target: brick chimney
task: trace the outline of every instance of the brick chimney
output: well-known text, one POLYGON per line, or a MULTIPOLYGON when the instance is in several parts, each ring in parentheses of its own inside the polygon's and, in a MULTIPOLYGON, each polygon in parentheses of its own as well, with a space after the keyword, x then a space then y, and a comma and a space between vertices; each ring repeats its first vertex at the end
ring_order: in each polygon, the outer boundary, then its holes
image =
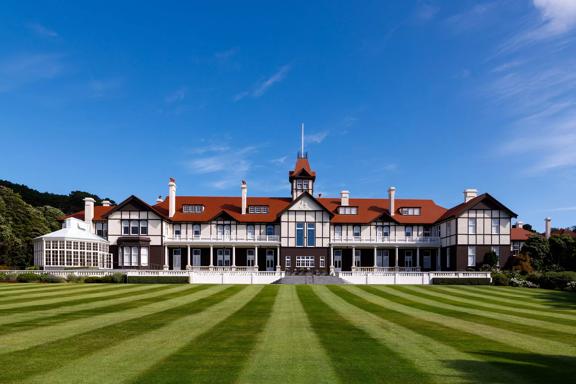
POLYGON ((473 189, 471 188, 469 189, 465 189, 464 192, 464 201, 467 202, 477 197, 478 193, 477 189, 473 189))
POLYGON ((340 205, 343 206, 349 206, 349 202, 350 192, 346 190, 340 191, 341 199, 340 205))

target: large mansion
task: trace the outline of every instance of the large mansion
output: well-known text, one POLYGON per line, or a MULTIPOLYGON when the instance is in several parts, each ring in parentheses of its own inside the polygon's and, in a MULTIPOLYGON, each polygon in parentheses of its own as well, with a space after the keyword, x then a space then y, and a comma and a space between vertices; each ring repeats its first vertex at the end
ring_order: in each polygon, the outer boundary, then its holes
POLYGON ((448 209, 437 205, 433 200, 396 198, 396 188, 390 186, 387 198, 353 198, 348 191, 342 191, 339 197, 321 197, 314 194, 316 174, 311 167, 306 154, 301 153, 288 177, 291 187, 290 197, 249 197, 247 183, 242 181, 239 197, 178 196, 175 180, 170 179, 168 196, 151 205, 133 195, 116 206, 104 201, 96 207, 93 199, 85 198, 85 210, 65 218, 62 230, 39 238, 35 245, 35 262, 46 269, 87 267, 133 269, 179 269, 242 270, 331 273, 360 270, 431 271, 460 271, 482 266, 487 252, 497 253, 501 265, 506 264, 511 254, 511 220, 516 214, 489 194, 478 195, 476 189, 465 189, 463 203, 448 209))

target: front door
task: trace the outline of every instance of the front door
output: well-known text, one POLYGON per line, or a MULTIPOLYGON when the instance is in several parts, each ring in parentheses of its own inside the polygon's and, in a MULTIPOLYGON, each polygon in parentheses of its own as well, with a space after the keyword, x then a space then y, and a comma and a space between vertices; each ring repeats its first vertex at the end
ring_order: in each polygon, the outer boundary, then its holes
POLYGON ((405 267, 408 268, 412 268, 413 266, 413 259, 412 252, 410 251, 406 251, 405 256, 405 267))
POLYGON ((201 266, 201 253, 200 249, 195 249, 193 250, 192 265, 195 267, 197 267, 201 266))
POLYGON ((174 249, 173 252, 173 261, 172 259, 173 265, 173 270, 181 270, 181 249, 174 249))
POLYGON ((334 267, 336 272, 340 272, 342 269, 342 251, 340 250, 334 250, 334 267))
POLYGON ((387 250, 383 250, 379 249, 378 251, 377 249, 377 267, 389 267, 389 251, 387 250))
POLYGON ((274 266, 275 268, 274 261, 274 250, 267 250, 266 255, 266 271, 274 271, 274 266))
POLYGON ((217 266, 221 267, 224 266, 230 266, 230 249, 218 249, 217 252, 217 266))

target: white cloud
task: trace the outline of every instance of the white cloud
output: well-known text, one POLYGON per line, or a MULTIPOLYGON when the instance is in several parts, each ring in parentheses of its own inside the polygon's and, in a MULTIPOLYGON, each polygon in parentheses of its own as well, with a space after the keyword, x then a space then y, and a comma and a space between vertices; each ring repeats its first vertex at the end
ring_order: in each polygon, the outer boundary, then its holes
POLYGON ((416 10, 416 18, 423 21, 429 21, 435 18, 438 13, 440 9, 439 7, 435 5, 428 2, 422 2, 422 1, 418 3, 416 10))
POLYGON ((181 101, 184 100, 188 92, 188 88, 184 86, 183 86, 172 92, 165 97, 165 102, 168 104, 173 104, 181 101))
POLYGON ((62 54, 55 54, 23 53, 21 54, 0 58, 0 92, 4 92, 26 85, 40 81, 49 80, 57 77, 63 73, 64 67, 62 54))
POLYGON ((200 148, 196 148, 191 151, 195 155, 191 160, 187 161, 186 165, 190 173, 200 175, 213 175, 214 179, 210 180, 208 184, 217 189, 225 189, 240 183, 247 175, 252 168, 252 162, 251 157, 257 152, 255 146, 249 146, 242 148, 238 148, 214 145, 200 148))
POLYGON ((328 135, 328 131, 322 131, 317 133, 309 134, 305 134, 304 137, 305 143, 311 144, 311 143, 315 144, 319 144, 323 142, 324 140, 328 135))
POLYGON ((538 34, 543 36, 560 34, 571 30, 576 27, 576 1, 572 0, 533 0, 533 4, 540 12, 543 23, 539 30, 538 34))
POLYGON ((55 31, 39 23, 29 23, 25 25, 28 29, 37 35, 41 37, 55 38, 59 37, 59 34, 55 31))
POLYGON ((97 97, 101 97, 106 95, 117 90, 122 86, 123 80, 121 79, 95 79, 90 81, 89 86, 92 96, 97 97))
POLYGON ((258 98, 268 91, 272 86, 282 81, 287 75, 291 69, 291 65, 284 65, 275 73, 271 76, 261 81, 256 84, 249 90, 244 91, 238 94, 234 97, 234 101, 239 101, 247 97, 258 98))
POLYGON ((223 51, 215 53, 214 56, 217 60, 222 61, 226 61, 233 57, 239 52, 239 48, 235 47, 230 49, 223 51))

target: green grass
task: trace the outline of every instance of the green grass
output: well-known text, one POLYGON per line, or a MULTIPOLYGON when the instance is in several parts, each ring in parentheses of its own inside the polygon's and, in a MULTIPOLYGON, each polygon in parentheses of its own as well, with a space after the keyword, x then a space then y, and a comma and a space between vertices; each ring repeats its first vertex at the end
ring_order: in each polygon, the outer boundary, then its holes
POLYGON ((576 295, 570 293, 503 287, 371 286, 251 286, 161 285, 1 284, 0 293, 0 383, 288 383, 468 383, 472 382, 511 383, 572 382, 576 376, 576 295))

